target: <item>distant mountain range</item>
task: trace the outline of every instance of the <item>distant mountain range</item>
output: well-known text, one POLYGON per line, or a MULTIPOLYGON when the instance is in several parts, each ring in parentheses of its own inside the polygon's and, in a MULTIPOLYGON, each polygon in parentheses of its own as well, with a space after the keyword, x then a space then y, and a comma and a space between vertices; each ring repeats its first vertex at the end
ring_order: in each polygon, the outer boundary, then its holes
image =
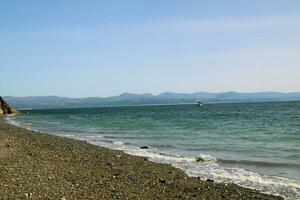
POLYGON ((126 93, 117 96, 102 98, 98 97, 78 98, 71 98, 52 96, 40 96, 18 97, 5 96, 5 98, 9 104, 18 109, 33 109, 56 108, 69 108, 92 107, 120 106, 158 104, 178 104, 195 103, 195 101, 199 99, 205 103, 232 102, 255 102, 278 101, 296 101, 300 100, 300 92, 289 93, 273 92, 244 93, 233 92, 217 93, 202 92, 190 93, 180 93, 167 92, 157 95, 153 95, 149 93, 142 94, 126 93))

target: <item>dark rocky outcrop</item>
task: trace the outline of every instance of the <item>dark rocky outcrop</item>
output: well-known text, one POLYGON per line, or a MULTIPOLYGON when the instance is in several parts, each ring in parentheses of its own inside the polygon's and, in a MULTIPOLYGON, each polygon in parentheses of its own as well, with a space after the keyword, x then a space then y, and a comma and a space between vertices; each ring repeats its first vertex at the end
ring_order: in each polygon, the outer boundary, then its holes
POLYGON ((11 108, 9 104, 0 96, 0 114, 13 114, 18 112, 14 109, 12 108, 11 108))

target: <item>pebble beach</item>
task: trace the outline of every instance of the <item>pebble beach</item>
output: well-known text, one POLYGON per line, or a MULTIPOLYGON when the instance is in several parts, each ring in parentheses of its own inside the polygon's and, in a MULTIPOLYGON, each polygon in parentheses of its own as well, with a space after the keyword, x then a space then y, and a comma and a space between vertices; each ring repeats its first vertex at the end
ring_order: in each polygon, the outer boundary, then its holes
POLYGON ((3 116, 0 119, 0 199, 204 199, 269 199, 275 200, 284 198, 267 194, 263 194, 258 191, 246 188, 233 184, 216 183, 212 180, 208 180, 204 181, 197 178, 188 177, 184 172, 169 165, 160 164, 149 161, 145 158, 125 154, 121 151, 113 150, 90 144, 86 142, 73 139, 55 136, 43 133, 34 132, 7 124, 3 116))

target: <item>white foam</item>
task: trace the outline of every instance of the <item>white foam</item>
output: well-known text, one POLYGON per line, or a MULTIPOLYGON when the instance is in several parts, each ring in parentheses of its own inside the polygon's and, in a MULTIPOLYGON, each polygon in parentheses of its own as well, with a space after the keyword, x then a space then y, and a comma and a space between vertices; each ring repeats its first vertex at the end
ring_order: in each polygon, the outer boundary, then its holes
POLYGON ((124 151, 129 154, 138 156, 150 158, 148 159, 154 162, 156 162, 168 164, 181 163, 191 162, 195 162, 195 158, 189 157, 176 157, 172 156, 164 155, 154 152, 148 150, 140 149, 134 150, 136 149, 128 149, 124 151))
POLYGON ((124 143, 120 141, 114 141, 113 144, 118 145, 124 145, 124 143))
MULTIPOLYGON (((239 168, 226 168, 221 166, 217 163, 217 159, 209 155, 201 154, 198 158, 166 155, 157 152, 156 149, 141 149, 135 146, 127 145, 120 141, 106 142, 102 140, 103 135, 90 135, 82 134, 78 135, 64 134, 60 133, 60 135, 86 141, 95 144, 112 149, 121 150, 129 154, 137 156, 146 157, 150 160, 159 163, 170 164, 185 171, 188 176, 199 177, 204 180, 211 179, 217 182, 234 183, 244 187, 260 190, 261 192, 273 194, 282 196, 287 199, 300 199, 300 181, 285 178, 262 175, 239 168)), ((16 126, 23 126, 20 122, 15 121, 14 117, 7 117, 8 124, 9 123, 16 126)))
POLYGON ((206 162, 204 163, 210 162, 214 163, 217 162, 217 159, 209 155, 200 154, 198 158, 196 159, 198 163, 199 162, 206 162))
POLYGON ((99 139, 103 138, 103 135, 88 135, 85 137, 92 139, 99 139))
POLYGON ((300 199, 300 181, 285 178, 262 175, 242 169, 238 168, 227 168, 223 167, 216 163, 217 159, 209 155, 200 155, 206 162, 197 162, 197 158, 189 157, 178 157, 160 154, 152 151, 154 149, 139 149, 141 148, 125 145, 121 146, 107 145, 106 143, 105 147, 121 150, 131 155, 146 157, 151 161, 166 164, 170 164, 175 167, 184 170, 188 176, 196 177, 200 177, 202 180, 211 179, 217 182, 230 183, 234 183, 241 186, 249 188, 258 190, 265 193, 277 195, 282 196, 287 199, 300 199))
POLYGON ((71 134, 63 134, 64 137, 72 138, 77 137, 75 135, 71 134))
POLYGON ((188 176, 196 177, 200 177, 202 180, 211 179, 217 182, 234 183, 244 187, 260 190, 261 192, 283 196, 287 199, 300 199, 300 181, 277 177, 260 175, 256 173, 237 168, 226 168, 221 166, 217 163, 217 159, 209 155, 201 154, 198 158, 190 157, 184 157, 167 155, 157 152, 156 149, 142 149, 136 146, 126 145, 120 141, 109 142, 101 141, 101 136, 97 142, 93 137, 87 136, 88 137, 82 136, 75 139, 87 140, 88 142, 112 149, 121 150, 131 155, 145 157, 154 162, 166 164, 170 164, 175 167, 179 168, 186 172, 188 176), (201 157, 201 162, 197 161, 201 157))
POLYGON ((7 122, 8 123, 12 125, 20 127, 20 122, 16 121, 12 116, 8 116, 5 118, 7 122))
POLYGON ((32 126, 32 123, 28 122, 24 122, 24 123, 21 124, 27 126, 32 126))
POLYGON ((246 187, 259 190, 262 192, 272 194, 283 196, 287 199, 300 199, 300 181, 294 180, 278 177, 262 175, 242 169, 238 168, 225 168, 217 164, 213 165, 205 165, 197 164, 199 165, 184 163, 186 164, 175 164, 174 166, 184 170, 190 176, 195 177, 199 177, 204 180, 209 179, 215 180, 217 182, 235 183, 235 184, 246 187))

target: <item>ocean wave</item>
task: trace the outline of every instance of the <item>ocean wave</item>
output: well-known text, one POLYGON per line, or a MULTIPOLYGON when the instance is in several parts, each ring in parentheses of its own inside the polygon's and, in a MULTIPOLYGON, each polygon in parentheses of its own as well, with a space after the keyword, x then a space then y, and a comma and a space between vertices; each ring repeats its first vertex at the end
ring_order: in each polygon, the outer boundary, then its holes
POLYGON ((200 154, 196 159, 197 162, 212 163, 218 162, 217 161, 217 159, 209 155, 200 154))
POLYGON ((149 158, 150 161, 154 161, 155 162, 168 164, 181 163, 190 162, 194 162, 197 160, 193 157, 178 157, 166 155, 162 153, 160 153, 154 152, 150 150, 140 149, 135 149, 131 148, 124 151, 129 154, 138 156, 145 157, 149 158))
POLYGON ((23 122, 22 125, 29 126, 31 126, 34 125, 30 122, 23 122))
POLYGON ((69 134, 65 134, 62 136, 66 137, 71 138, 77 137, 75 135, 69 134))
POLYGON ((181 169, 186 172, 188 176, 197 177, 203 180, 211 179, 217 182, 230 183, 234 183, 241 186, 249 188, 258 190, 264 193, 273 194, 277 195, 282 196, 287 199, 300 199, 300 181, 284 178, 272 176, 262 175, 239 168, 226 168, 221 165, 217 163, 217 159, 209 155, 201 155, 198 157, 178 157, 162 153, 151 151, 154 149, 142 149, 135 147, 124 145, 115 146, 106 146, 106 147, 124 151, 126 153, 137 156, 145 157, 154 162, 166 164, 170 164, 175 167, 181 169), (200 157, 209 162, 197 162, 197 159, 200 157))
MULTIPOLYGON (((105 138, 110 139, 138 139, 142 137, 136 136, 126 136, 118 135, 112 136, 114 135, 104 135, 105 138)), ((111 132, 103 132, 106 133, 113 133, 111 132)), ((120 132, 115 132, 118 133, 120 132)))
MULTIPOLYGON (((215 158, 210 155, 206 155, 202 154, 197 157, 187 157, 171 155, 159 152, 156 148, 143 149, 121 141, 105 141, 105 138, 114 140, 121 138, 117 137, 108 137, 104 135, 95 135, 81 134, 73 134, 61 132, 59 135, 85 141, 112 149, 122 150, 126 153, 137 156, 145 157, 154 162, 166 164, 169 164, 186 172, 188 176, 196 177, 200 177, 201 180, 211 179, 217 182, 230 183, 234 183, 241 186, 256 189, 262 192, 283 196, 287 199, 300 199, 300 181, 284 178, 272 176, 262 175, 239 168, 227 168, 221 165, 222 163, 251 165, 252 164, 266 166, 270 165, 274 166, 276 163, 249 161, 224 160, 215 158)), ((8 117, 7 122, 16 126, 24 126, 13 117, 8 117)))
POLYGON ((105 136, 101 135, 86 135, 88 136, 84 136, 90 139, 97 139, 95 140, 103 138, 105 136))
POLYGON ((211 179, 217 182, 234 183, 241 186, 258 190, 262 192, 282 196, 287 199, 300 199, 300 181, 283 178, 279 177, 262 175, 242 169, 238 168, 225 168, 219 165, 209 166, 210 167, 200 165, 196 166, 184 165, 180 164, 175 166, 185 171, 189 176, 198 177, 204 180, 211 179))
POLYGON ((5 118, 7 122, 8 123, 12 125, 20 127, 20 125, 21 123, 15 120, 17 119, 13 118, 13 116, 8 116, 5 118))
POLYGON ((241 160, 235 160, 219 159, 218 161, 221 163, 225 164, 229 164, 246 165, 262 166, 267 167, 292 167, 299 168, 300 170, 300 165, 289 163, 277 163, 273 162, 259 161, 241 160))
POLYGON ((112 143, 116 145, 124 145, 124 142, 118 141, 113 141, 112 143))
POLYGON ((148 146, 151 146, 149 147, 158 148, 178 148, 174 145, 166 144, 152 144, 148 146))

